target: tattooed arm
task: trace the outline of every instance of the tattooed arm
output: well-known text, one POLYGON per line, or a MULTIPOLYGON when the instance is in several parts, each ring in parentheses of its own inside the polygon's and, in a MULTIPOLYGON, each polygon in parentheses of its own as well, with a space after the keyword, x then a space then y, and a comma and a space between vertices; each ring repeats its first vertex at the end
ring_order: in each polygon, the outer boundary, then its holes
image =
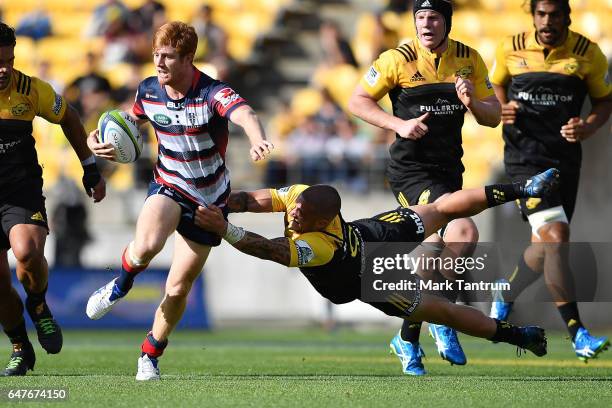
POLYGON ((268 239, 259 235, 249 231, 245 231, 245 236, 240 240, 232 244, 235 248, 244 253, 263 259, 269 260, 287 266, 290 264, 291 254, 289 243, 289 239, 285 237, 281 237, 272 239, 268 239))
MULTIPOLYGON (((213 232, 227 240, 237 249, 244 253, 263 259, 272 261, 287 266, 290 264, 291 256, 291 251, 288 238, 283 237, 272 239, 271 240, 254 233, 247 231, 239 231, 245 235, 237 241, 232 243, 227 237, 228 226, 228 222, 224 220, 221 210, 217 207, 211 206, 207 208, 203 207, 197 208, 194 218, 196 225, 208 231, 213 232)), ((240 229, 234 226, 230 225, 237 233, 240 229)))
POLYGON ((262 189, 250 192, 243 191, 231 192, 228 201, 228 207, 230 211, 234 213, 241 212, 272 212, 273 209, 272 204, 272 197, 268 189, 262 189))

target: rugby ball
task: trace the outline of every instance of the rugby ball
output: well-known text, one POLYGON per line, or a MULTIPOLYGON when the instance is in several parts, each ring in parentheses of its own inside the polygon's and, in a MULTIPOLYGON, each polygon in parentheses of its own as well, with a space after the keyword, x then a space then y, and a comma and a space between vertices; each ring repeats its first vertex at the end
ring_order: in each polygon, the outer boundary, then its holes
POLYGON ((136 123, 134 119, 126 113, 118 110, 112 110, 103 113, 98 122, 98 129, 99 131, 98 138, 101 143, 109 143, 113 145, 115 149, 115 160, 120 163, 130 163, 136 161, 140 156, 142 149, 143 142, 136 123))

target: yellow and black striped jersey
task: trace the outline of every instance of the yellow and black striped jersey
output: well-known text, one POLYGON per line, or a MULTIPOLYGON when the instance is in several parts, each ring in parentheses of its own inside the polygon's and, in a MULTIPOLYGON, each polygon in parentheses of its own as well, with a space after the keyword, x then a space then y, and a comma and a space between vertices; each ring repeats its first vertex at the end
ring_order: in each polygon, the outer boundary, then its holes
POLYGON ((418 140, 405 139, 397 136, 390 150, 392 160, 390 170, 401 172, 402 168, 416 165, 448 169, 461 172, 464 170, 461 160, 463 154, 461 133, 466 109, 457 96, 454 85, 457 77, 468 78, 474 85, 476 98, 481 100, 494 94, 488 76, 486 65, 476 50, 457 41, 449 39, 447 48, 439 57, 421 45, 418 39, 408 42, 395 49, 389 50, 381 54, 359 83, 377 101, 386 94, 390 96, 394 115, 405 120, 419 117, 428 112, 430 116, 425 123, 429 128, 428 134, 418 140))
POLYGON ((539 44, 535 30, 506 37, 497 48, 491 80, 494 84, 507 87, 507 99, 519 102, 520 106, 515 125, 504 125, 503 132, 505 143, 505 161, 507 165, 531 165, 544 168, 555 166, 567 171, 578 171, 581 163, 581 151, 580 144, 567 142, 560 134, 560 129, 570 118, 579 116, 585 98, 587 94, 594 98, 603 98, 610 94, 612 86, 607 76, 608 68, 607 60, 597 44, 580 34, 569 30, 567 38, 560 46, 549 51, 539 44))
POLYGON ((362 242, 354 226, 343 221, 340 215, 336 216, 328 226, 322 231, 311 232, 300 234, 287 227, 291 221, 290 213, 295 208, 297 197, 310 186, 299 184, 279 189, 270 189, 273 211, 285 213, 285 235, 289 240, 291 255, 289 266, 299 267, 301 271, 319 293, 334 303, 341 304, 354 300, 358 297, 360 290, 360 283, 359 276, 361 272, 362 250, 362 242))
POLYGON ((28 76, 17 70, 13 69, 9 84, 4 90, 0 90, 0 187, 1 195, 8 194, 15 188, 28 181, 42 184, 42 171, 38 163, 34 139, 32 135, 32 121, 38 115, 52 123, 60 123, 66 111, 66 102, 62 96, 55 93, 52 87, 48 83, 37 78, 28 76))

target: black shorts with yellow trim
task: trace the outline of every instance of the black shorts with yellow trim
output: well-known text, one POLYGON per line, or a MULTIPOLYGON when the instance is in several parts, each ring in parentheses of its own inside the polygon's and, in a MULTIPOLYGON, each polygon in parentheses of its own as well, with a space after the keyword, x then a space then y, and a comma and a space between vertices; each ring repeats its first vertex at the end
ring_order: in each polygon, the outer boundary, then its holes
POLYGON ((5 250, 11 248, 9 237, 11 228, 20 224, 38 225, 46 229, 48 234, 49 229, 47 221, 47 215, 45 205, 45 198, 42 192, 42 183, 33 183, 21 186, 19 189, 11 191, 10 195, 3 197, 0 201, 0 222, 1 226, 0 237, 0 249, 5 250))
MULTIPOLYGON (((420 289, 401 292, 394 292, 387 295, 386 302, 365 302, 380 310, 390 316, 404 318, 409 318, 419 305, 421 302, 422 295, 420 289)), ((417 275, 410 275, 409 279, 414 279, 416 282, 419 279, 417 275)))
POLYGON ((388 174, 390 186, 397 200, 402 207, 407 207, 413 205, 422 205, 431 203, 443 195, 457 191, 461 189, 463 180, 461 173, 449 172, 438 170, 422 169, 424 170, 412 170, 406 171, 399 175, 390 173, 388 174))
POLYGON ((421 243, 425 238, 425 230, 423 222, 419 216, 412 210, 407 208, 399 207, 395 210, 387 211, 370 218, 357 220, 350 223, 351 225, 356 226, 365 244, 369 242, 404 242, 421 243))
MULTIPOLYGON (((517 200, 517 204, 522 214, 524 220, 526 221, 530 215, 552 208, 562 206, 569 223, 574 213, 579 185, 580 173, 563 171, 562 169, 561 173, 559 189, 547 197, 537 198, 529 198, 517 200)), ((520 181, 524 181, 536 174, 543 172, 548 169, 539 169, 531 167, 513 166, 506 166, 506 172, 513 182, 520 181)))
MULTIPOLYGON (((393 242, 412 243, 415 249, 425 238, 425 231, 423 221, 412 209, 400 207, 395 210, 383 212, 371 218, 354 221, 350 223, 357 228, 366 246, 371 242, 393 242)), ((414 311, 420 302, 420 290, 393 293, 388 296, 385 302, 365 302, 391 316, 406 318, 414 311)), ((417 275, 410 275, 410 279, 418 279, 417 275)), ((413 247, 406 250, 411 251, 413 247)))

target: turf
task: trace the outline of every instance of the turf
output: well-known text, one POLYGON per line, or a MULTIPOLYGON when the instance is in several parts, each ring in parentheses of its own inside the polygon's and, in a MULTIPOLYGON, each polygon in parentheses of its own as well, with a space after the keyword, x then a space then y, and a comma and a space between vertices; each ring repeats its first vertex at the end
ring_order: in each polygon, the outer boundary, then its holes
MULTIPOLYGON (((69 399, 51 406, 160 407, 274 406, 353 407, 397 406, 507 407, 526 406, 538 408, 543 402, 552 407, 612 406, 612 351, 586 365, 574 358, 569 342, 562 333, 549 334, 549 353, 544 359, 527 354, 517 358, 515 347, 462 336, 461 340, 468 357, 468 366, 451 366, 437 356, 431 339, 424 338, 422 342, 427 356, 425 363, 429 375, 418 378, 402 375, 396 357, 388 354, 388 341, 392 333, 387 330, 363 333, 346 329, 330 333, 314 330, 287 331, 283 330, 227 330, 216 332, 177 332, 160 363, 162 382, 137 383, 134 378, 139 347, 144 335, 143 331, 65 331, 65 345, 60 355, 47 355, 37 346, 36 370, 21 378, 0 378, 0 389, 4 392, 10 388, 67 388, 69 399)), ((13 406, 50 406, 46 403, 7 404, 5 399, 0 405, 13 406)))

